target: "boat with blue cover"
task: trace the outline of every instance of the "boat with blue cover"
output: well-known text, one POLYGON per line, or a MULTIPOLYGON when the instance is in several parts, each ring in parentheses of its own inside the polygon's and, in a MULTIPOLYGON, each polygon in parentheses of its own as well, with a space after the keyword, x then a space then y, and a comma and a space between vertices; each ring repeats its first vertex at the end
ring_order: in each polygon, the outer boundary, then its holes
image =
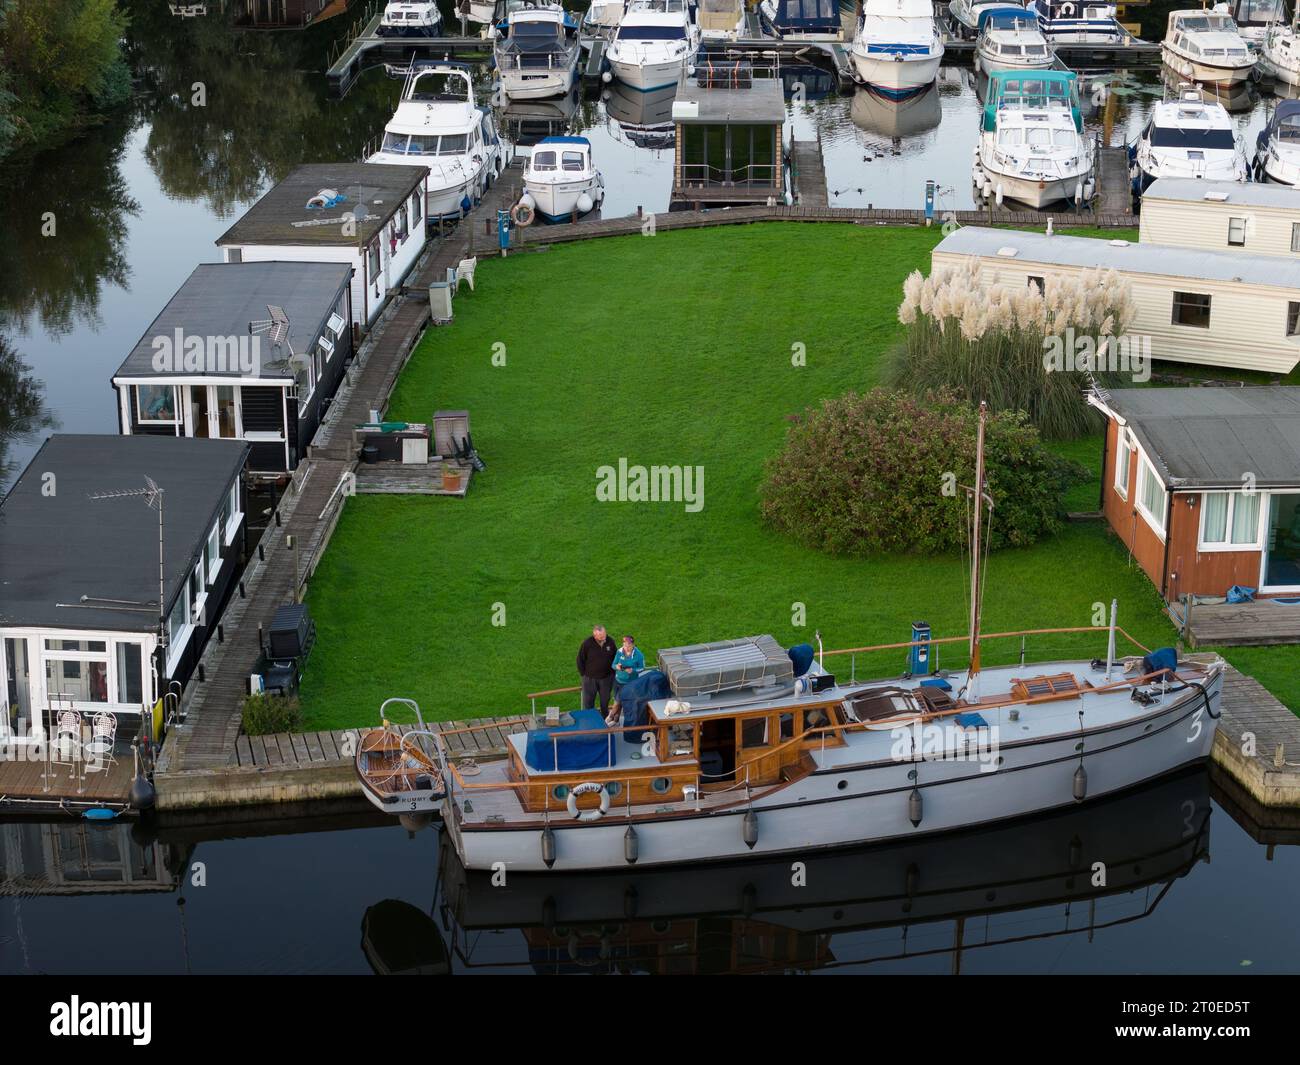
POLYGON ((1051 44, 1120 44, 1126 39, 1126 32, 1117 20, 1117 9, 1114 3, 1083 0, 1030 0, 1026 8, 1035 16, 1044 35, 1051 44))
POLYGON ((945 49, 930 0, 865 0, 851 48, 851 58, 855 74, 859 80, 879 92, 890 96, 901 97, 918 93, 935 82, 945 49))
POLYGON ((987 74, 1008 70, 1045 69, 1053 65, 1055 56, 1034 15, 1020 7, 1008 6, 986 9, 979 14, 976 50, 980 69, 987 74))
POLYGON ((527 6, 511 11, 503 21, 497 24, 493 55, 502 90, 512 99, 530 99, 565 96, 575 84, 581 50, 577 20, 556 3, 535 6, 527 6))
POLYGON ((1266 127, 1258 134, 1256 155, 1254 163, 1256 179, 1270 181, 1295 187, 1300 185, 1300 100, 1280 100, 1277 105, 1266 127))
POLYGON ((775 37, 785 40, 837 42, 843 39, 843 27, 837 0, 762 0, 759 10, 766 29, 775 37))
MULTIPOLYGON (((604 181, 593 160, 591 142, 584 136, 551 136, 543 139, 534 146, 523 173, 523 194, 518 204, 529 214, 534 214, 551 223, 568 221, 575 216, 589 213, 604 200, 604 181)), ((526 217, 521 213, 516 214, 519 219, 526 217)))

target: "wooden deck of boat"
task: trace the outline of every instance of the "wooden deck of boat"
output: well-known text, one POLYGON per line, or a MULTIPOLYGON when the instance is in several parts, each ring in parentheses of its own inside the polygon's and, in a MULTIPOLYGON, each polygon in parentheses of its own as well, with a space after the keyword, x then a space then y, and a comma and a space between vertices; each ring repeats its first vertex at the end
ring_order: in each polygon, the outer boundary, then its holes
POLYGON ((7 758, 0 760, 0 812, 20 812, 25 809, 52 806, 74 809, 89 806, 127 807, 133 773, 133 763, 130 753, 119 751, 115 762, 102 771, 77 773, 72 766, 7 758))
POLYGON ((1264 598, 1254 602, 1241 604, 1218 603, 1192 605, 1185 621, 1183 634, 1191 647, 1261 646, 1295 644, 1300 643, 1300 604, 1284 604, 1264 598))

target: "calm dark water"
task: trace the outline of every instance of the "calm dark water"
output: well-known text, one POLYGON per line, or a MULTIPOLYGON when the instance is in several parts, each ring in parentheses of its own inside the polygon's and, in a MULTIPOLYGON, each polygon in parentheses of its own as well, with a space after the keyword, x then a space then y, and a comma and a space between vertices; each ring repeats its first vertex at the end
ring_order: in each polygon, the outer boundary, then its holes
POLYGON ((998 829, 905 845, 806 857, 805 886, 794 887, 790 860, 612 874, 517 876, 496 887, 482 874, 466 874, 433 828, 414 833, 364 814, 293 821, 284 817, 240 828, 242 839, 219 827, 94 828, 74 821, 0 824, 0 973, 147 973, 584 972, 675 973, 742 972, 1099 973, 1282 972, 1293 971, 1300 929, 1287 915, 1300 869, 1300 847, 1278 846, 1271 857, 1210 796, 1206 774, 1193 772, 1114 800, 998 829), (1104 862, 1107 883, 1093 886, 1095 862, 1104 862))

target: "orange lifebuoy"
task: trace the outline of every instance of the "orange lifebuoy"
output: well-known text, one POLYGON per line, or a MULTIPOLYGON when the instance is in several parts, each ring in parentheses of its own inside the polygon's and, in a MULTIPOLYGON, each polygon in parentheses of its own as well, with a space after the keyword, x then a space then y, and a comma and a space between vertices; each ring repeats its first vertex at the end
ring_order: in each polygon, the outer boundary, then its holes
POLYGON ((510 216, 512 222, 521 227, 526 227, 531 225, 535 217, 533 209, 527 203, 519 202, 511 209, 510 216))

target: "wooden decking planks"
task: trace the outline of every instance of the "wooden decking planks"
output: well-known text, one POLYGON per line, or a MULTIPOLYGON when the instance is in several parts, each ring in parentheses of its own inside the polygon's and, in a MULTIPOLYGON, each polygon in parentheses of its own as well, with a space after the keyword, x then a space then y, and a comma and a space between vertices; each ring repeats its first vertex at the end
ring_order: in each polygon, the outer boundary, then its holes
POLYGON ((356 473, 356 493, 361 494, 416 494, 464 497, 467 493, 473 472, 472 467, 464 464, 452 463, 461 470, 460 486, 454 491, 443 487, 443 461, 418 464, 384 463, 358 466, 356 473))
POLYGON ((1253 678, 1229 667, 1225 675, 1222 714, 1213 752, 1213 760, 1227 771, 1255 800, 1268 807, 1300 806, 1300 719, 1253 678))
POLYGON ((81 774, 69 765, 22 758, 16 754, 27 753, 27 748, 14 748, 15 756, 0 759, 0 810, 15 810, 37 804, 125 806, 128 802, 134 764, 128 752, 125 757, 119 752, 117 761, 103 770, 81 774))
POLYGON ((820 140, 794 140, 791 149, 794 193, 799 206, 821 208, 827 207, 829 200, 823 156, 820 140))
POLYGON ((1300 643, 1300 605, 1281 604, 1266 598, 1251 603, 1235 604, 1222 603, 1193 605, 1188 616, 1185 635, 1191 647, 1267 646, 1300 643))

